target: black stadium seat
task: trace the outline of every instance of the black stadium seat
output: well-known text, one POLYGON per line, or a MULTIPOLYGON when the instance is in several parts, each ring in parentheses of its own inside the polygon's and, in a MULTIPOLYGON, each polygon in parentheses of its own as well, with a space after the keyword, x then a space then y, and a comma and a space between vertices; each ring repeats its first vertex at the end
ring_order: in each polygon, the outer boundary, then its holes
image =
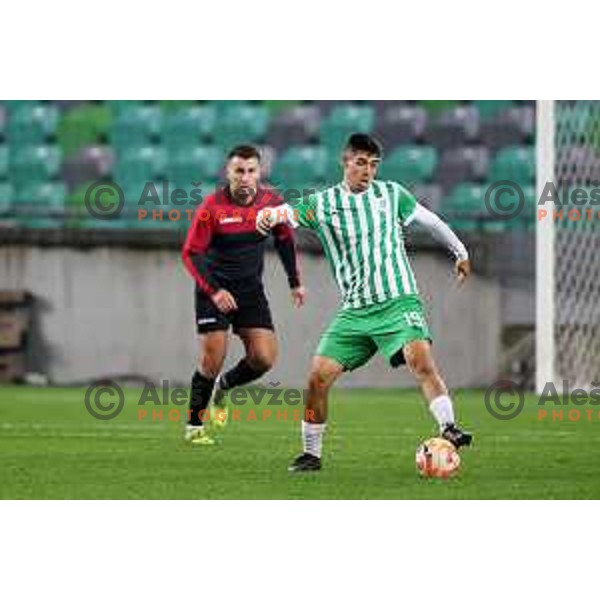
POLYGON ((493 151, 506 146, 528 144, 532 143, 535 127, 535 109, 531 106, 515 106, 504 111, 491 118, 482 124, 481 129, 481 140, 493 151))
POLYGON ((284 150, 293 145, 305 145, 314 142, 318 136, 320 116, 319 108, 314 105, 306 105, 304 106, 299 106, 283 111, 272 120, 267 135, 267 143, 277 150, 284 150))
POLYGON ((383 144, 385 149, 389 151, 394 147, 405 144, 412 144, 422 139, 427 123, 427 114, 424 108, 419 106, 395 105, 378 114, 376 121, 376 127, 375 134, 383 144))
POLYGON ((486 147, 462 147, 458 148, 447 149, 443 152, 437 168, 436 179, 443 187, 447 192, 457 184, 466 181, 484 181, 487 175, 489 166, 489 153, 486 147))
POLYGON ((460 147, 475 142, 479 134, 479 127, 480 121, 478 109, 474 106, 458 106, 442 113, 428 124, 427 130, 425 135, 427 142, 441 150, 452 147, 460 147))

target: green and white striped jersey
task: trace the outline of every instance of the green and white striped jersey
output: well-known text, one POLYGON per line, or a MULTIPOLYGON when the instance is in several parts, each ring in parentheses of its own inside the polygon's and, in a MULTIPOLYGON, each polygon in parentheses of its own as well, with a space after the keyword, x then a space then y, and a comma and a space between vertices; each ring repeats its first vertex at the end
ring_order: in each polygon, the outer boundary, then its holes
POLYGON ((341 294, 344 308, 359 308, 409 294, 419 294, 415 278, 404 247, 403 228, 410 221, 416 206, 416 199, 408 190, 396 182, 384 181, 374 181, 365 193, 351 194, 342 183, 318 192, 292 206, 297 224, 315 230, 320 239, 341 294))

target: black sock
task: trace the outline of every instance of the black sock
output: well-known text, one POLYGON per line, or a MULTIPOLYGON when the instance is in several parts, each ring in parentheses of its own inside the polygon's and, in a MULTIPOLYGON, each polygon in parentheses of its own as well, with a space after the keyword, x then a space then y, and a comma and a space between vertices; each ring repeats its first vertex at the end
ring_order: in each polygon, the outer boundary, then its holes
POLYGON ((200 372, 195 371, 191 381, 190 404, 190 417, 188 423, 194 426, 198 426, 202 425, 201 412, 206 410, 214 387, 215 380, 206 378, 200 372))
POLYGON ((259 370, 252 367, 244 357, 238 364, 224 374, 220 380, 220 385, 221 389, 226 390, 248 383, 257 379, 263 375, 269 369, 261 369, 259 370))

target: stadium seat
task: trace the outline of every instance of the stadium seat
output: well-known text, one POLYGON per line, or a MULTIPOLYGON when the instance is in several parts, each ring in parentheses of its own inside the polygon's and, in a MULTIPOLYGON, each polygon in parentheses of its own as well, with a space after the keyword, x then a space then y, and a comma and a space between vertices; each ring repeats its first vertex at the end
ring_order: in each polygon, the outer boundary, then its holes
POLYGON ((218 115, 213 135, 215 143, 223 149, 230 149, 232 146, 243 143, 255 143, 263 141, 267 131, 269 116, 268 110, 264 106, 256 105, 244 105, 232 104, 222 109, 218 115))
POLYGON ((13 183, 16 187, 21 187, 28 184, 43 182, 58 175, 61 167, 62 154, 59 148, 55 146, 25 146, 10 152, 10 176, 13 183))
POLYGON ((430 210, 436 213, 440 212, 442 203, 443 191, 441 187, 435 183, 430 184, 415 184, 413 192, 418 201, 430 210))
POLYGON ((330 114, 321 122, 320 135, 321 143, 330 150, 335 152, 339 152, 351 133, 356 132, 369 133, 373 131, 375 123, 375 112, 372 106, 366 105, 345 104, 334 107, 330 114))
POLYGON ((306 145, 314 142, 318 137, 318 130, 320 117, 318 107, 311 105, 299 106, 283 111, 272 119, 269 128, 267 135, 267 143, 279 151, 285 150, 294 145, 306 145))
POLYGON ((434 173, 437 162, 437 152, 435 148, 428 146, 422 146, 414 145, 412 146, 403 146, 393 151, 389 157, 385 158, 382 164, 379 177, 382 179, 387 179, 401 182, 405 185, 410 185, 414 183, 422 183, 430 181, 434 173))
POLYGON ((164 117, 169 113, 178 112, 182 110, 186 110, 195 106, 198 106, 198 102, 194 100, 159 100, 157 103, 163 112, 164 117))
POLYGON ((422 106, 430 115, 434 116, 449 110, 459 105, 459 101, 455 100, 416 100, 417 105, 422 106))
POLYGON ((209 140, 212 136, 217 118, 217 108, 213 105, 206 104, 204 105, 195 105, 182 108, 164 114, 163 123, 162 142, 169 150, 200 145, 204 141, 209 140))
POLYGON ((159 135, 161 128, 161 111, 160 107, 153 105, 132 105, 119 109, 113 123, 111 135, 111 139, 117 151, 127 148, 146 145, 150 143, 159 135))
POLYGON ((0 216, 5 216, 11 211, 12 205, 14 201, 14 191, 13 187, 10 183, 6 182, 0 182, 0 216))
POLYGON ((224 156, 222 151, 218 148, 214 146, 197 146, 193 148, 185 148, 181 150, 172 152, 168 156, 168 163, 166 173, 167 179, 176 182, 180 186, 190 186, 192 181, 212 181, 218 179, 223 164, 224 156))
POLYGON ((473 142, 477 137, 479 129, 479 114, 476 108, 472 106, 464 106, 460 105, 450 109, 441 113, 435 118, 430 120, 425 135, 426 141, 441 150, 451 147, 459 147, 473 142))
POLYGON ((18 146, 40 144, 47 142, 50 136, 54 135, 58 124, 59 112, 58 108, 51 104, 41 104, 35 105, 24 104, 14 106, 9 109, 7 128, 7 138, 11 145, 18 146))
POLYGON ((20 225, 30 228, 51 228, 62 227, 64 214, 66 191, 64 184, 47 182, 25 186, 16 190, 16 199, 14 203, 15 216, 20 225))
POLYGON ((521 147, 516 146, 502 149, 497 153, 493 161, 490 172, 490 178, 495 181, 504 180, 512 181, 522 185, 532 183, 535 178, 535 155, 534 148, 525 146, 521 147))
POLYGON ((533 107, 529 106, 513 106, 489 119, 484 122, 481 127, 481 139, 492 152, 506 146, 527 144, 532 143, 535 126, 535 111, 533 107))
POLYGON ((152 180, 160 178, 165 173, 166 155, 164 149, 154 146, 146 146, 138 148, 131 148, 122 152, 119 156, 114 172, 115 176, 115 181, 123 188, 133 182, 152 180))
POLYGON ((297 146, 289 149, 276 163, 273 175, 273 181, 282 189, 290 188, 301 189, 307 185, 315 185, 323 183, 326 177, 328 154, 327 150, 320 146, 297 146))
POLYGON ((443 152, 436 173, 436 179, 447 191, 451 189, 460 182, 469 181, 484 181, 487 175, 489 163, 489 153, 485 147, 464 147, 460 148, 449 149, 443 152))
POLYGON ((6 135, 7 115, 7 109, 4 105, 0 104, 0 141, 4 140, 6 135))
POLYGON ((425 131, 427 123, 427 113, 423 107, 419 106, 399 105, 396 104, 389 107, 382 112, 378 114, 376 121, 375 135, 382 143, 384 147, 384 151, 403 144, 412 144, 421 140, 425 131))
POLYGON ((514 106, 514 101, 510 100, 476 100, 472 102, 478 110, 482 121, 492 118, 498 114, 514 106))
POLYGON ((442 206, 444 214, 453 214, 461 216, 477 216, 484 217, 488 215, 485 204, 485 195, 488 188, 487 184, 469 183, 463 183, 456 186, 448 197, 444 201, 442 206))
POLYGON ((441 186, 434 184, 416 184, 413 189, 413 192, 418 201, 426 207, 437 213, 440 212, 443 194, 441 186))
POLYGON ((113 116, 108 106, 101 104, 83 104, 75 107, 63 113, 57 131, 57 141, 66 157, 89 145, 93 145, 106 139, 111 128, 113 116))
POLYGON ((0 180, 7 178, 9 173, 9 150, 7 145, 0 145, 0 180))
POLYGON ((76 153, 71 155, 64 161, 62 171, 64 180, 68 188, 72 190, 87 181, 99 180, 105 178, 112 172, 114 164, 114 154, 111 147, 93 145, 82 148, 76 153))
POLYGON ((557 185, 562 186, 581 186, 583 181, 587 185, 600 185, 600 150, 587 146, 574 145, 574 146, 560 144, 556 150, 557 178, 557 185), (577 165, 577 169, 565 168, 564 165, 577 165))

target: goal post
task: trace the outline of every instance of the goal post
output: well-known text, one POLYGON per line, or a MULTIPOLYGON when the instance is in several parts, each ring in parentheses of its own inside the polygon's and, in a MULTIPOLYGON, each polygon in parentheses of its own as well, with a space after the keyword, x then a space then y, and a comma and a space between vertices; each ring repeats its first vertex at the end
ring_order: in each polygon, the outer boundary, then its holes
MULTIPOLYGON (((536 393, 541 393, 546 383, 555 381, 555 348, 554 325, 555 321, 554 308, 555 297, 554 292, 554 221, 550 219, 539 220, 536 213, 536 292, 535 300, 536 312, 536 393)), ((536 121, 536 200, 541 197, 546 182, 555 181, 555 100, 542 100, 537 102, 536 121)))
POLYGON ((547 184, 552 183, 559 203, 547 202, 544 206, 547 212, 545 218, 536 217, 536 390, 539 394, 547 382, 554 382, 559 390, 561 380, 568 380, 570 388, 589 388, 598 384, 600 378, 600 101, 537 101, 536 155, 537 199, 541 198, 547 184))

